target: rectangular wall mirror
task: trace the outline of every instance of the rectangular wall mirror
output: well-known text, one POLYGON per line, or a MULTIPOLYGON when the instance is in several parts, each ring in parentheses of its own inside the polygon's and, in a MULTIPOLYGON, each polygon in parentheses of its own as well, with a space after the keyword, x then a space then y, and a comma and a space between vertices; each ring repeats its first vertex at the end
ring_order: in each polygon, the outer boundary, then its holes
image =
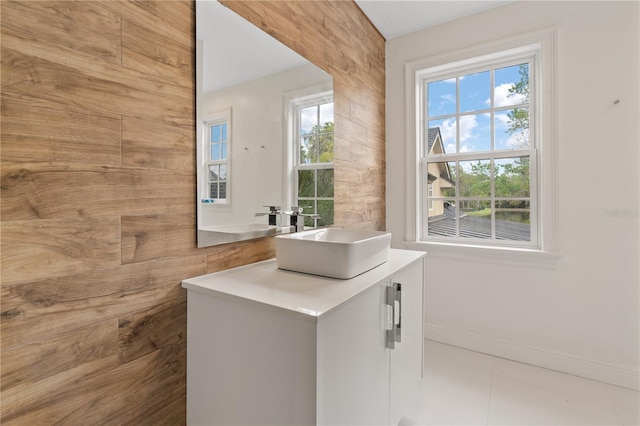
POLYGON ((302 208, 304 227, 325 226, 333 223, 333 81, 330 75, 215 0, 197 0, 196 5, 196 46, 197 195, 198 248, 293 231, 288 213, 294 205, 302 208))

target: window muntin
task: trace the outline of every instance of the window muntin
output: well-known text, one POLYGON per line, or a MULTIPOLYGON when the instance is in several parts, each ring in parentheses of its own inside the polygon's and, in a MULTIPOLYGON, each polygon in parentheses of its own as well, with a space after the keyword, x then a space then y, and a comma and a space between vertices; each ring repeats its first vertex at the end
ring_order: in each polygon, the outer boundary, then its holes
POLYGON ((481 68, 467 61, 465 66, 444 66, 418 71, 422 101, 419 105, 423 126, 421 130, 421 221, 423 241, 487 244, 505 246, 534 247, 538 246, 537 227, 537 144, 532 131, 535 127, 533 91, 535 52, 517 57, 503 59, 497 64, 484 64, 481 68))
MULTIPOLYGON (((333 163, 334 133, 333 102, 331 96, 321 95, 305 98, 296 102, 295 158, 294 171, 296 191, 294 201, 295 205, 303 207, 303 214, 317 214, 321 217, 317 222, 318 227, 334 224, 334 167, 333 163)), ((310 227, 315 225, 314 220, 307 217, 304 225, 310 227)))
POLYGON ((206 122, 205 125, 207 136, 207 146, 205 151, 207 154, 207 158, 205 162, 206 190, 205 201, 209 203, 216 203, 227 204, 229 200, 228 196, 229 184, 229 155, 230 151, 229 140, 229 121, 227 117, 222 117, 206 122))

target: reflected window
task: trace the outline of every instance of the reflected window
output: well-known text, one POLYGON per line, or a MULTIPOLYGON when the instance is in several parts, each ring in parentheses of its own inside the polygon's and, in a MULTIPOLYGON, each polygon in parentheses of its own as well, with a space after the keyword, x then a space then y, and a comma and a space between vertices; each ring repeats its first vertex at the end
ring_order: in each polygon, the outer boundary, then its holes
MULTIPOLYGON (((298 206, 303 207, 303 213, 320 215, 317 226, 333 225, 334 219, 334 108, 332 92, 326 92, 318 94, 294 99, 295 111, 294 117, 295 121, 292 144, 295 155, 294 167, 295 195, 292 201, 298 206)), ((305 226, 310 227, 315 225, 314 220, 310 218, 305 218, 305 226)))
POLYGON ((203 202, 228 204, 229 200, 229 181, 230 131, 230 118, 228 113, 220 113, 213 119, 205 122, 206 136, 206 148, 204 152, 206 156, 205 160, 206 192, 203 202))

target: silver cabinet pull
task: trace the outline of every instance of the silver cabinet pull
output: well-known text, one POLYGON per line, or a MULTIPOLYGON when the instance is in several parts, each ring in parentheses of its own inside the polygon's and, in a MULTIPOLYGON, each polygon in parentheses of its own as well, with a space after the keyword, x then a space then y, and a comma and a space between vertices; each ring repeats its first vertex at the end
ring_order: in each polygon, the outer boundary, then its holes
MULTIPOLYGON (((397 324, 395 324, 396 321, 395 316, 395 312, 394 313, 394 342, 401 342, 401 335, 402 313, 402 283, 392 283, 393 287, 395 290, 395 301, 397 304, 397 309, 398 315, 397 324)), ((394 302, 394 311, 395 311, 395 304, 394 302)))
POLYGON ((390 328, 386 329, 386 333, 385 346, 391 349, 395 349, 395 342, 401 342, 402 307, 402 283, 392 283, 391 285, 386 287, 386 291, 385 304, 391 308, 391 321, 390 328))
POLYGON ((385 330, 385 347, 391 349, 395 349, 396 334, 396 330, 397 326, 395 318, 395 307, 396 303, 397 291, 395 286, 386 286, 386 291, 385 304, 391 308, 391 318, 390 325, 391 327, 385 330))

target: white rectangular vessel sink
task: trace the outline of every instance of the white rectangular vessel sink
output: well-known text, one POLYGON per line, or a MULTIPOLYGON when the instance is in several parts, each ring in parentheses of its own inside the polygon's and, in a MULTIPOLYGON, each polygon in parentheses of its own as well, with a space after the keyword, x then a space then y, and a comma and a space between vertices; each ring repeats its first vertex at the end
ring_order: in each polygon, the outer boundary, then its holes
POLYGON ((387 261, 389 253, 391 237, 390 233, 380 231, 348 230, 329 228, 326 228, 275 236, 276 255, 278 268, 282 269, 340 279, 348 279, 367 271, 387 261))

